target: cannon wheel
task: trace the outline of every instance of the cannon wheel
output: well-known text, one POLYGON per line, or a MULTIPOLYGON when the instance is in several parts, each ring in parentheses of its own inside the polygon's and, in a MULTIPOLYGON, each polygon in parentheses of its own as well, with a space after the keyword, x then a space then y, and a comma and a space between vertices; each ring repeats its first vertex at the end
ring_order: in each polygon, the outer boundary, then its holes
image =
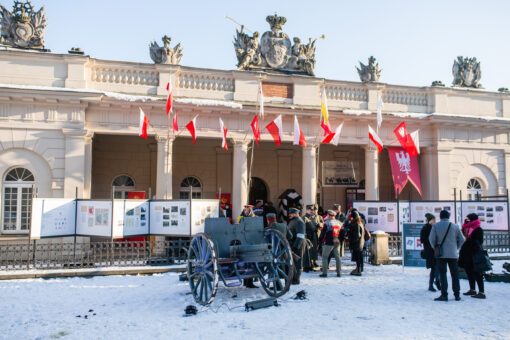
POLYGON ((290 287, 294 271, 294 264, 290 245, 282 233, 274 229, 265 230, 265 239, 267 243, 271 245, 272 261, 267 263, 256 263, 256 268, 258 272, 261 284, 266 293, 273 297, 279 297, 287 293, 290 287))
POLYGON ((210 237, 203 233, 199 233, 192 239, 188 253, 188 258, 187 271, 191 292, 196 302, 202 305, 206 305, 211 303, 215 296, 218 288, 218 266, 216 249, 213 242, 210 237))

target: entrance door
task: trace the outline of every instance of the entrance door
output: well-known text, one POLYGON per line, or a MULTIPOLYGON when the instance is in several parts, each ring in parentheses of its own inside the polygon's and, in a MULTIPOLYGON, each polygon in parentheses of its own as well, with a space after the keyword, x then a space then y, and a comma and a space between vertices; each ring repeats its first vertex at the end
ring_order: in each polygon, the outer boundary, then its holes
POLYGON ((262 179, 256 177, 252 177, 251 182, 249 194, 249 202, 250 204, 255 205, 256 201, 258 200, 262 200, 267 203, 268 197, 268 191, 266 185, 262 179))

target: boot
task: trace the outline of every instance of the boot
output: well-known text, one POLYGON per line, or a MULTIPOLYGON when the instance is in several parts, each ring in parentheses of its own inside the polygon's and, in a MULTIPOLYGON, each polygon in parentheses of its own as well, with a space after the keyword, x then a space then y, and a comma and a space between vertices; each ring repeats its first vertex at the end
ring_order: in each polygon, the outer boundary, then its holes
POLYGON ((482 292, 478 292, 480 293, 471 296, 472 298, 481 299, 486 299, 486 297, 484 293, 482 292))
POLYGON ((472 296, 476 295, 476 291, 472 289, 468 290, 467 292, 463 293, 463 295, 468 296, 472 296))
POLYGON ((461 294, 457 293, 453 296, 455 297, 455 301, 460 301, 461 299, 460 295, 461 294))
POLYGON ((301 269, 297 269, 299 270, 295 270, 295 274, 292 281, 292 285, 299 285, 300 283, 300 281, 301 269))
POLYGON ((328 275, 323 273, 319 275, 319 277, 326 278, 327 276, 328 275))
POLYGON ((442 295, 440 295, 440 296, 434 299, 434 301, 442 301, 447 302, 448 300, 448 296, 442 295))
POLYGON ((428 289, 428 290, 432 292, 436 292, 437 290, 432 286, 434 285, 430 285, 428 289))

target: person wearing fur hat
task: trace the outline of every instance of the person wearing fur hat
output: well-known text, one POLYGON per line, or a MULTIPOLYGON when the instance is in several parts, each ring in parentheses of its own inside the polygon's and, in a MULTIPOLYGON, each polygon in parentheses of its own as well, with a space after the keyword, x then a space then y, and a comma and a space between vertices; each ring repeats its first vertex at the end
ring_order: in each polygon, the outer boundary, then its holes
POLYGON ((423 257, 426 261, 426 267, 430 268, 429 283, 429 291, 435 292, 434 283, 439 291, 440 289, 440 281, 438 268, 436 259, 434 255, 434 250, 430 243, 429 238, 432 226, 435 222, 435 215, 426 212, 425 217, 427 222, 422 228, 420 234, 420 240, 424 248, 423 251, 423 257))
POLYGON ((459 253, 459 266, 465 269, 469 281, 470 289, 463 294, 475 298, 484 299, 486 298, 484 290, 483 273, 475 271, 473 261, 473 256, 476 250, 480 248, 483 243, 483 230, 481 227, 481 223, 478 217, 475 213, 470 213, 467 217, 462 227, 462 231, 466 239, 459 253), (477 294, 475 282, 478 286, 479 291, 477 294))
POLYGON ((352 261, 356 262, 356 268, 350 273, 351 275, 362 276, 361 272, 363 257, 362 252, 364 241, 364 227, 363 222, 357 210, 351 213, 349 235, 350 243, 350 247, 352 255, 352 261))

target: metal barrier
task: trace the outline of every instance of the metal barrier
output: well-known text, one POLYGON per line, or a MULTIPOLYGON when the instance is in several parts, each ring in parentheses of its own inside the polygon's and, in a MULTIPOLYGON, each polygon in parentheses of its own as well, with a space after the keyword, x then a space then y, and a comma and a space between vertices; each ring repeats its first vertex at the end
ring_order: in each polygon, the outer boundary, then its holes
POLYGON ((75 248, 74 243, 56 243, 42 244, 32 243, 0 244, 0 270, 54 269, 65 269, 122 266, 164 265, 175 264, 184 264, 187 260, 187 250, 189 246, 189 239, 180 238, 171 240, 159 241, 106 241, 77 243, 75 248))

